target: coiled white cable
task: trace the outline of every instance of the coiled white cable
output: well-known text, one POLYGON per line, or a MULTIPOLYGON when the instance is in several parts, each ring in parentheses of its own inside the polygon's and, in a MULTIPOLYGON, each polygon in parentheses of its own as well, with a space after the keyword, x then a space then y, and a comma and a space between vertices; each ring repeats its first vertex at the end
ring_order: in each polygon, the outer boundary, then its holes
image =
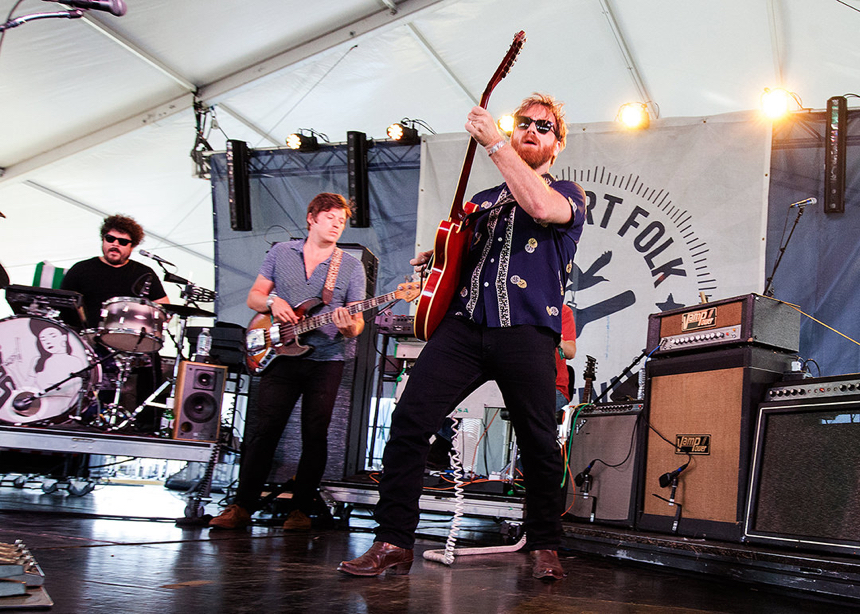
POLYGON ((453 444, 452 464, 454 483, 454 514, 444 549, 428 550, 423 552, 423 557, 428 560, 449 565, 453 563, 456 556, 462 556, 512 552, 520 550, 526 543, 525 533, 516 544, 504 546, 459 548, 455 547, 457 537, 465 503, 463 492, 463 475, 460 442, 460 420, 455 416, 451 416, 454 422, 453 427, 454 431, 453 444))

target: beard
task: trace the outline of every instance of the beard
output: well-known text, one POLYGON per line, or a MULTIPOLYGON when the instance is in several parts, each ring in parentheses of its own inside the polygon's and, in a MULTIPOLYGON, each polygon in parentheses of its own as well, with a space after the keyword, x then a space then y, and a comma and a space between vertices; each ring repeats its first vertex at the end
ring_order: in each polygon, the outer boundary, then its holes
POLYGON ((554 151, 554 144, 541 144, 539 148, 522 148, 519 142, 514 144, 514 148, 526 164, 534 170, 540 167, 553 159, 554 151))
POLYGON ((114 250, 108 250, 103 254, 106 261, 110 264, 115 266, 124 264, 127 259, 123 255, 122 253, 114 250))

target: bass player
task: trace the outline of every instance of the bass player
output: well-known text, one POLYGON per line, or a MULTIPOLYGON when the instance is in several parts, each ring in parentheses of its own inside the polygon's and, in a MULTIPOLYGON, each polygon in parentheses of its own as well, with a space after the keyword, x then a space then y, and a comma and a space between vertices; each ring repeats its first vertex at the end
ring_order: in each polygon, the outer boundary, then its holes
POLYGON ((302 451, 294 484, 292 508, 284 524, 284 530, 302 531, 311 529, 310 513, 327 461, 327 433, 344 367, 344 361, 353 357, 355 343, 350 341, 362 332, 365 324, 361 313, 350 314, 345 307, 365 299, 366 283, 364 270, 360 261, 335 247, 352 212, 349 204, 340 194, 320 193, 309 202, 307 213, 308 237, 274 245, 267 255, 247 298, 248 307, 260 313, 269 313, 275 322, 296 324, 301 318, 292 308, 317 296, 324 304, 319 313, 331 312, 333 322, 308 332, 303 340, 313 347, 313 351, 305 356, 278 356, 262 373, 253 423, 243 442, 238 489, 233 503, 208 523, 211 528, 232 529, 247 527, 259 502, 261 491, 269 474, 276 449, 296 402, 302 396, 302 451))
MULTIPOLYGON (((480 382, 492 379, 498 383, 518 439, 526 484, 526 548, 532 553, 534 578, 558 580, 565 576, 557 555, 562 533, 561 518, 563 512, 562 469, 555 415, 555 353, 562 329, 561 313, 564 290, 585 218, 585 193, 576 183, 556 180, 547 172, 567 142, 562 104, 547 95, 536 94, 525 99, 516 111, 515 126, 509 144, 499 132, 491 114, 478 105, 469 112, 465 128, 498 167, 505 182, 475 195, 473 232, 453 299, 412 369, 410 378, 393 415, 389 439, 384 451, 379 501, 375 509, 376 541, 363 556, 341 563, 338 570, 355 576, 376 576, 386 571, 408 574, 413 558, 414 533, 419 519, 419 501, 430 436, 436 432, 451 409, 480 382)), ((411 262, 417 266, 426 263, 430 257, 427 251, 411 262)))

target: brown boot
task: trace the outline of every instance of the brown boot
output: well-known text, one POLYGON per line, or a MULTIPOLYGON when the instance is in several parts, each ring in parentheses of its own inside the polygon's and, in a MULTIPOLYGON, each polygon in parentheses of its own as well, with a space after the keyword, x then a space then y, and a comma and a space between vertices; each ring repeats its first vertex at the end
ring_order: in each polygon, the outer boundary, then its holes
POLYGON ((236 504, 231 504, 225 508, 223 512, 209 522, 209 527, 216 529, 238 529, 248 527, 251 523, 251 517, 248 511, 236 504))
POLYGON ((538 579, 553 580, 558 580, 563 579, 566 575, 558 558, 557 551, 551 550, 533 550, 530 554, 534 561, 533 572, 533 577, 538 579))
POLYGON ((290 512, 286 520, 283 525, 283 530, 288 531, 293 531, 297 532, 304 531, 310 531, 312 526, 311 519, 300 510, 297 509, 290 512))
POLYGON ((409 573, 413 560, 413 550, 398 547, 394 545, 377 541, 362 556, 350 561, 344 561, 338 566, 338 570, 354 576, 377 576, 387 571, 397 575, 405 575, 409 573))

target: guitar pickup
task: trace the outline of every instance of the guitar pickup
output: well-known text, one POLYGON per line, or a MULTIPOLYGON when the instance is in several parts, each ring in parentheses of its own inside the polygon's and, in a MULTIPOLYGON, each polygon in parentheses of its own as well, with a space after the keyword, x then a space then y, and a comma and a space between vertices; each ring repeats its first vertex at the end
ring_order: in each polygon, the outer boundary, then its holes
POLYGON ((267 345, 265 333, 266 333, 265 329, 253 329, 246 332, 246 348, 249 353, 254 354, 259 352, 265 349, 267 345))

